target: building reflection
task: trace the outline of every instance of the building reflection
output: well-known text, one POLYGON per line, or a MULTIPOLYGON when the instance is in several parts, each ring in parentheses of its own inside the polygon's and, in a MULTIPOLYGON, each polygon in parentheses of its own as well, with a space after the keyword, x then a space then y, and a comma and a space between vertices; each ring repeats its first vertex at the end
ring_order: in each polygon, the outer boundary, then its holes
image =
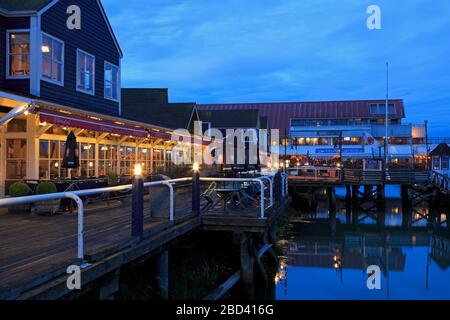
MULTIPOLYGON (((386 216, 385 224, 381 230, 376 225, 370 223, 355 225, 339 221, 333 233, 330 224, 331 218, 317 218, 312 215, 304 216, 302 220, 293 224, 291 228, 290 240, 286 242, 284 248, 285 256, 281 261, 275 277, 275 281, 278 287, 282 286, 286 296, 287 292, 288 269, 294 267, 335 270, 341 282, 344 282, 345 272, 352 270, 360 270, 364 275, 369 265, 379 266, 387 282, 386 294, 388 299, 390 290, 389 279, 390 272, 406 272, 407 250, 416 247, 427 248, 426 261, 423 261, 426 266, 423 270, 423 279, 426 279, 426 289, 428 290, 431 263, 434 262, 443 272, 450 267, 450 235, 444 224, 432 227, 428 223, 412 224, 405 228, 402 219, 401 208, 393 207, 386 216)), ((444 213, 439 217, 444 223, 447 217, 444 213)), ((428 215, 428 211, 422 211, 424 215, 428 215)), ((416 264, 417 260, 409 262, 416 264)), ((422 277, 418 273, 416 277, 422 277)), ((411 219, 416 218, 411 215, 411 219)))

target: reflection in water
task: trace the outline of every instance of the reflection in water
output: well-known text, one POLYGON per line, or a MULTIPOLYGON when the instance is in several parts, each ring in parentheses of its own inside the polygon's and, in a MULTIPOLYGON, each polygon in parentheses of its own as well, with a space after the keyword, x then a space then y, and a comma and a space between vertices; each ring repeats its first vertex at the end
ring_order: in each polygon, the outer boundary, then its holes
POLYGON ((357 216, 346 215, 345 208, 338 208, 336 216, 329 217, 327 203, 319 203, 317 213, 301 215, 293 219, 290 231, 280 243, 285 256, 281 260, 276 277, 276 299, 434 299, 450 299, 450 240, 446 214, 435 215, 432 226, 428 209, 424 207, 414 208, 410 215, 402 213, 401 199, 388 199, 385 214, 361 214, 357 216), (371 265, 378 265, 381 270, 381 290, 368 290, 366 268, 371 265))

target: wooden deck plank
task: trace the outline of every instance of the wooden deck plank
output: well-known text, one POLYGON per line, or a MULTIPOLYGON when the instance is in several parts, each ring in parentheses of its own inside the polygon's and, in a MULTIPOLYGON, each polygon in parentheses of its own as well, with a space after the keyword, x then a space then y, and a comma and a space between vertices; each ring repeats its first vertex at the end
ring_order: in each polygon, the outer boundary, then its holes
MULTIPOLYGON (((76 261, 77 243, 77 214, 65 214, 52 216, 13 215, 2 209, 0 213, 0 293, 22 286, 26 283, 33 283, 33 279, 38 278, 42 275, 69 265, 76 261)), ((91 254, 125 243, 130 239, 131 216, 129 207, 119 207, 112 210, 99 210, 85 214, 85 251, 91 254)), ((145 224, 146 229, 155 228, 167 222, 154 220, 146 213, 145 224)))

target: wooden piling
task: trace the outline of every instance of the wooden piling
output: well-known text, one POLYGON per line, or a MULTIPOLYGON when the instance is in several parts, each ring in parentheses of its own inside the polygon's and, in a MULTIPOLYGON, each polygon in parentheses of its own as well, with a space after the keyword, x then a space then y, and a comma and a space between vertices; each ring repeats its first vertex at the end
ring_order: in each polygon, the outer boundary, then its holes
POLYGON ((251 235, 248 233, 242 233, 241 236, 240 251, 241 273, 241 277, 243 293, 243 297, 246 299, 253 299, 254 295, 254 261, 252 255, 251 256, 252 248, 251 250, 252 242, 251 235))
POLYGON ((169 251, 167 250, 162 251, 157 257, 157 262, 156 260, 157 265, 156 268, 158 284, 159 289, 162 299, 167 300, 169 299, 169 251))
POLYGON ((377 188, 377 210, 380 212, 384 211, 386 207, 386 205, 385 200, 386 202, 385 193, 385 186, 383 185, 379 185, 375 188, 377 188))
POLYGON ((353 213, 357 213, 358 209, 359 190, 360 186, 358 185, 353 185, 351 186, 352 190, 352 211, 353 213))

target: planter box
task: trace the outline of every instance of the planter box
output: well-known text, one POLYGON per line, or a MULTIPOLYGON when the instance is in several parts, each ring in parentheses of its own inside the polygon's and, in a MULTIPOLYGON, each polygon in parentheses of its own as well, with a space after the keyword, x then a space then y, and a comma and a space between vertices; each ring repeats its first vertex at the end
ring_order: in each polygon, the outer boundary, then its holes
POLYGON ((52 201, 48 201, 36 202, 34 205, 36 215, 37 214, 54 214, 59 210, 60 206, 60 200, 50 200, 52 201))
POLYGON ((31 204, 21 204, 23 205, 18 205, 12 206, 8 208, 8 212, 12 214, 26 214, 31 212, 31 204))

